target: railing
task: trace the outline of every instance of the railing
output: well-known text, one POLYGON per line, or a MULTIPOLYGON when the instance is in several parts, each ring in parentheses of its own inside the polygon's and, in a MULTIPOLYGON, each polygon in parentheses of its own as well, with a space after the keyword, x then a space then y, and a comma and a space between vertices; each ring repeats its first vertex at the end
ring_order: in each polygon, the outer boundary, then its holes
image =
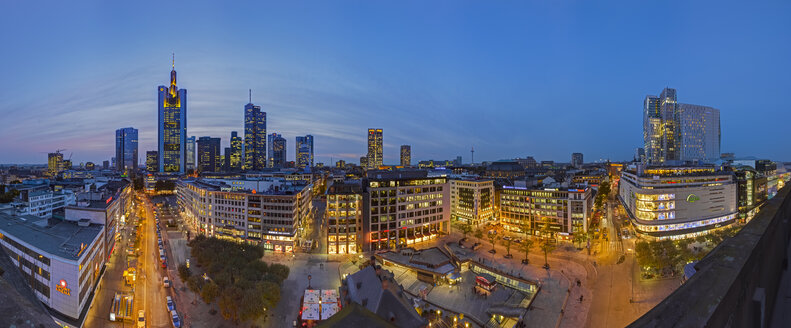
POLYGON ((759 212, 737 235, 722 242, 694 267, 698 271, 685 283, 647 313, 632 323, 630 327, 764 327, 770 326, 783 271, 788 269, 787 250, 791 236, 791 186, 786 186, 772 199, 759 212))

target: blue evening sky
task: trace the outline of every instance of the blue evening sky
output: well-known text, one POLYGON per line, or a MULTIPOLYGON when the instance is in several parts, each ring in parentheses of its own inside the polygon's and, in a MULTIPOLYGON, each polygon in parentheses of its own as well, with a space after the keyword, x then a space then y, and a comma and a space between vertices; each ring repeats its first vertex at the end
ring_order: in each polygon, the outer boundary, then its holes
POLYGON ((791 161, 788 132, 791 82, 791 1, 732 2, 670 1, 285 1, 273 3, 229 1, 1 1, 0 18, 0 163, 45 163, 47 153, 65 147, 75 163, 106 160, 114 155, 114 130, 128 126, 140 129, 140 154, 156 149, 156 86, 168 83, 172 51, 175 55, 180 87, 188 89, 188 135, 221 137, 225 148, 232 130, 243 132, 243 107, 252 88, 254 101, 268 113, 268 132, 282 133, 288 140, 288 159, 294 158, 294 136, 313 134, 317 162, 343 159, 356 162, 366 151, 366 128, 384 128, 385 163, 397 163, 399 144, 412 144, 413 160, 453 158, 459 154, 469 163, 471 146, 475 146, 475 161, 531 156, 539 160, 569 161, 571 152, 584 152, 585 161, 630 159, 642 142, 642 101, 647 94, 658 94, 664 86, 677 88, 680 102, 712 106, 721 109, 722 152, 791 161))

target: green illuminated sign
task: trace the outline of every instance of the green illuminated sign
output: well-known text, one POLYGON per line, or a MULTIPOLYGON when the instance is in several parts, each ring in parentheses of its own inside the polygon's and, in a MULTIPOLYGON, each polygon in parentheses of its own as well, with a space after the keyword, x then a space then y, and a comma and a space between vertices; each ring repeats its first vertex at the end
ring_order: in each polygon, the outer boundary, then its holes
POLYGON ((700 198, 694 194, 690 194, 687 198, 687 202, 693 203, 694 202, 700 200, 700 198))

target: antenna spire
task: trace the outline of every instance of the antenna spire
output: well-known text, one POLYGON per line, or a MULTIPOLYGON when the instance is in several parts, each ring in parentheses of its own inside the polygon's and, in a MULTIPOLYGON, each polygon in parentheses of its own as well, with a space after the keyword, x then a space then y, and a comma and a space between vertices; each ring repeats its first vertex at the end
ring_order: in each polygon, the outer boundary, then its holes
POLYGON ((172 67, 174 71, 175 69, 175 54, 173 51, 172 56, 172 67))
POLYGON ((249 103, 252 103, 251 94, 251 89, 249 89, 249 103))

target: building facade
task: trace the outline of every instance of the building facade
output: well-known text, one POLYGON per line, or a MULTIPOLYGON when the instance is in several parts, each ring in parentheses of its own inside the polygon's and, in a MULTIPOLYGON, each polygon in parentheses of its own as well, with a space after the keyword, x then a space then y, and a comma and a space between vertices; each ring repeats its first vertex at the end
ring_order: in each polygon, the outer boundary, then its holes
POLYGON ((713 167, 669 167, 649 167, 640 172, 635 168, 629 168, 621 172, 619 196, 637 232, 648 238, 665 239, 677 239, 697 236, 734 223, 737 217, 737 185, 733 175, 729 172, 718 171, 713 167))
POLYGON ((221 142, 220 138, 204 137, 200 137, 197 142, 198 171, 199 173, 210 172, 220 172, 222 163, 221 160, 220 146, 221 142))
POLYGON ((195 172, 196 168, 196 152, 197 140, 195 136, 191 136, 186 139, 186 158, 185 163, 186 161, 185 167, 186 171, 195 172))
POLYGON ((272 168, 283 168, 287 167, 287 154, 286 139, 282 137, 282 135, 275 133, 273 133, 267 136, 267 167, 272 168))
POLYGON ((266 167, 266 162, 267 149, 266 140, 267 136, 266 127, 266 112, 261 111, 261 107, 248 102, 244 107, 245 111, 244 158, 244 170, 261 170, 266 167))
POLYGON ((156 151, 147 151, 146 154, 146 170, 149 172, 158 172, 158 152, 156 151))
POLYGON ((648 163, 653 164, 662 164, 668 161, 679 160, 680 144, 678 129, 679 115, 675 89, 665 88, 661 93, 659 97, 655 96, 647 96, 644 101, 643 118, 644 147, 648 163))
POLYGON ((368 129, 368 150, 366 163, 368 168, 376 169, 383 165, 383 129, 368 129))
POLYGON ((416 243, 434 239, 441 233, 449 233, 450 213, 450 190, 447 177, 428 177, 427 171, 383 171, 373 170, 368 172, 367 178, 364 182, 366 188, 364 198, 363 246, 365 250, 370 251, 401 248, 416 243))
POLYGON ((719 110, 711 107, 705 106, 686 104, 679 104, 679 121, 681 144, 681 161, 691 161, 712 162, 720 158, 720 146, 721 142, 720 123, 720 114, 719 110))
POLYGON ((303 170, 312 168, 314 165, 314 144, 312 135, 308 135, 304 136, 296 136, 296 167, 303 170))
POLYGON ((495 193, 493 180, 474 179, 454 180, 449 181, 450 187, 451 215, 452 219, 476 226, 495 219, 495 193))
POLYGON ((137 172, 138 166, 138 130, 131 127, 116 129, 116 170, 121 173, 127 175, 131 172, 137 172))
POLYGON ((158 87, 158 138, 159 172, 166 173, 183 174, 186 168, 187 124, 187 89, 178 89, 177 85, 176 72, 174 66, 171 72, 169 87, 162 85, 158 87))
POLYGON ((411 166, 411 146, 409 145, 401 145, 400 150, 400 165, 404 167, 408 167, 411 166))
POLYGON ((243 143, 242 138, 238 136, 237 131, 232 131, 230 141, 230 157, 229 162, 230 170, 234 172, 240 171, 242 167, 242 148, 243 143))
POLYGON ((576 168, 581 168, 583 164, 583 154, 581 153, 573 153, 571 159, 571 165, 576 168))
POLYGON ((505 230, 520 233, 526 233, 525 228, 530 235, 553 237, 568 240, 572 238, 574 234, 586 234, 593 205, 592 189, 588 187, 568 188, 532 188, 512 186, 505 186, 500 190, 499 203, 499 219, 505 230), (548 231, 541 231, 546 227, 548 231))
POLYGON ((292 252, 297 245, 299 227, 310 219, 312 208, 312 185, 286 181, 285 179, 271 178, 256 180, 192 179, 177 181, 178 203, 184 214, 186 225, 194 232, 203 235, 263 246, 265 250, 280 252, 292 252))
POLYGON ((363 197, 362 186, 359 181, 344 183, 334 183, 327 189, 326 208, 327 243, 329 254, 355 254, 362 251, 363 197))
POLYGON ((63 154, 58 151, 58 152, 48 154, 48 170, 47 172, 50 177, 55 177, 64 170, 64 165, 63 154))

